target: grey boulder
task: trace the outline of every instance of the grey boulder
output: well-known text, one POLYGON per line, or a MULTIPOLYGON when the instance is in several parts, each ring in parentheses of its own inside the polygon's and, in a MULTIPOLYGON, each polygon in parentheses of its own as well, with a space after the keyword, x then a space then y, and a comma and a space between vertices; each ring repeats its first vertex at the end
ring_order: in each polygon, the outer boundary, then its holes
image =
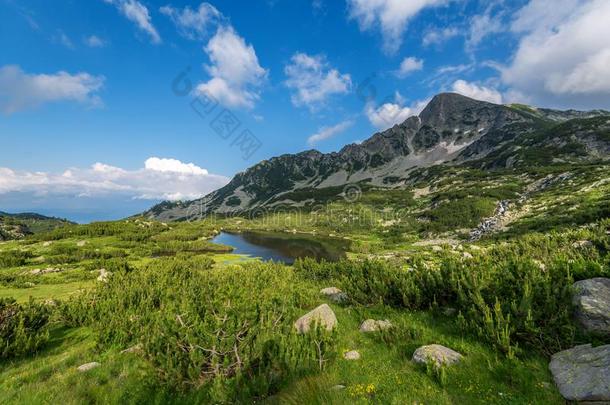
POLYGON ((574 348, 557 353, 552 356, 549 368, 553 376, 554 381, 563 397, 570 401, 580 401, 595 402, 610 401, 610 345, 594 347, 589 344, 574 347, 574 348))
POLYGON ((337 323, 337 319, 335 314, 327 304, 323 304, 308 313, 304 315, 295 322, 294 326, 300 334, 309 332, 312 327, 316 324, 324 328, 328 331, 330 331, 336 327, 337 323))
POLYGON ((429 345, 420 347, 414 352, 412 359, 415 363, 422 364, 427 364, 431 362, 437 367, 446 366, 459 362, 463 357, 461 354, 453 350, 438 344, 429 345))
POLYGON ((587 332, 602 335, 610 336, 610 279, 606 278, 595 278, 591 279, 578 281, 574 285, 573 303, 576 308, 575 317, 580 324, 587 332))

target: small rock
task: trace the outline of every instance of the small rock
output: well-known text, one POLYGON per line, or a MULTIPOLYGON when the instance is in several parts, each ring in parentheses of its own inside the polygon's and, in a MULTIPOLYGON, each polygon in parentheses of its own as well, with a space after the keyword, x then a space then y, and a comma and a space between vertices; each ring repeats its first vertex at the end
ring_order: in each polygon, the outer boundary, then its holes
POLYGON ((80 372, 86 372, 95 368, 99 367, 101 364, 97 362, 90 362, 92 363, 87 363, 80 366, 76 369, 80 372))
POLYGON ((112 275, 112 272, 106 271, 108 270, 102 268, 102 269, 99 270, 100 274, 97 279, 98 281, 106 283, 108 282, 108 278, 112 275))
POLYGON ((432 251, 437 252, 439 252, 443 250, 443 248, 441 246, 435 245, 433 246, 432 247, 432 251))
POLYGON ((52 243, 52 241, 47 241, 45 242, 44 242, 42 246, 45 247, 49 247, 52 243))
POLYGON ((61 272, 61 269, 55 268, 48 268, 44 269, 34 269, 30 271, 30 274, 33 275, 40 275, 54 273, 61 272))
POLYGON ((311 329, 312 325, 318 324, 323 327, 328 331, 334 329, 337 324, 337 319, 335 314, 327 304, 322 304, 297 320, 294 325, 299 333, 307 333, 311 329))
POLYGON ((559 391, 567 401, 610 401, 610 345, 601 346, 593 348, 590 344, 586 344, 554 354, 551 359, 549 367, 559 391))
POLYGON ((347 299, 347 294, 346 294, 339 289, 335 287, 328 287, 330 288, 325 288, 320 291, 320 293, 328 298, 332 301, 336 303, 341 303, 346 301, 347 299))
POLYGON ((142 346, 141 344, 137 344, 137 345, 131 347, 127 349, 121 351, 121 354, 136 353, 141 353, 142 351, 142 346))
POLYGON ((390 329, 394 325, 388 320, 379 320, 367 319, 362 323, 360 327, 360 331, 366 333, 373 332, 390 329))
POLYGON ((463 252, 463 258, 468 259, 473 259, 473 255, 468 252, 463 252))
POLYGON ((359 360, 361 357, 360 353, 357 351, 354 350, 346 352, 343 356, 345 360, 359 360))
POLYGON ((577 241, 572 244, 572 247, 577 248, 589 248, 593 247, 593 243, 591 241, 585 240, 579 240, 581 241, 577 241))
POLYGON ((77 241, 77 246, 80 247, 84 247, 87 243, 87 241, 79 241, 78 243, 77 241))
POLYGON ((444 365, 451 365, 460 361, 463 357, 461 354, 441 345, 435 344, 424 346, 417 349, 414 353, 412 359, 415 363, 422 364, 426 364, 429 362, 433 362, 437 368, 444 365))
POLYGON ((594 279, 583 280, 576 282, 573 287, 574 291, 573 298, 573 303, 576 308, 575 315, 577 320, 587 332, 601 335, 610 336, 610 279, 606 278, 592 278, 594 279))

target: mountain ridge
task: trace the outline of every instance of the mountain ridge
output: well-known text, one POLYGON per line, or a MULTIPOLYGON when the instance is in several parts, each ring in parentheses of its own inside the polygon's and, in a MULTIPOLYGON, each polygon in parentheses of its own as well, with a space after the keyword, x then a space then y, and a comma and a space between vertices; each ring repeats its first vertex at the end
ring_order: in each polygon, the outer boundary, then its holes
POLYGON ((142 215, 165 221, 184 220, 194 215, 238 213, 284 205, 297 207, 315 203, 315 194, 324 189, 340 193, 342 187, 351 184, 366 184, 378 187, 403 187, 408 184, 409 174, 417 168, 439 165, 475 165, 485 169, 514 168, 531 163, 527 150, 537 150, 541 156, 552 155, 544 164, 553 164, 554 160, 577 161, 607 158, 610 153, 610 112, 599 110, 585 111, 569 110, 563 111, 519 105, 501 105, 476 100, 454 93, 441 93, 433 98, 418 116, 412 116, 384 131, 377 132, 360 144, 348 144, 338 151, 325 154, 313 149, 294 154, 284 154, 261 162, 238 174, 225 186, 200 199, 189 202, 163 202, 142 215), (296 192, 302 197, 309 193, 311 197, 296 201, 287 197, 296 192))

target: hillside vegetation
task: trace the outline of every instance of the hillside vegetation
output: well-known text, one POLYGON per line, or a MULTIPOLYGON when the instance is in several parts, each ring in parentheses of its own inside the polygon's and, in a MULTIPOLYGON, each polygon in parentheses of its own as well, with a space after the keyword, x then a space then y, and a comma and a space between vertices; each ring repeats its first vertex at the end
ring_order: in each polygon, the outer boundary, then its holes
POLYGON ((588 334, 574 321, 572 299, 574 281, 610 276, 609 167, 602 164, 548 166, 520 173, 459 167, 418 169, 414 186, 390 191, 363 185, 356 199, 331 196, 318 208, 263 210, 251 216, 213 216, 188 222, 163 223, 141 218, 115 222, 65 226, 0 245, 0 403, 185 403, 482 403, 562 403, 547 367, 550 355, 581 343, 610 343, 607 337, 588 334), (293 234, 336 239, 339 246, 347 246, 348 257, 335 263, 302 259, 291 266, 264 262, 232 253, 232 248, 209 242, 220 230, 281 232, 287 239, 293 234), (440 344, 463 354, 463 360, 450 368, 416 364, 410 360, 418 346, 440 344), (331 332, 319 327, 301 335, 293 325, 297 319, 325 302, 334 311, 338 324, 331 332), (393 327, 373 333, 358 330, 365 319, 388 320, 393 327), (319 292, 333 286, 345 293, 340 301, 319 292), (360 360, 345 360, 345 354, 358 350, 360 360), (95 362, 89 371, 79 372, 78 367, 95 362))

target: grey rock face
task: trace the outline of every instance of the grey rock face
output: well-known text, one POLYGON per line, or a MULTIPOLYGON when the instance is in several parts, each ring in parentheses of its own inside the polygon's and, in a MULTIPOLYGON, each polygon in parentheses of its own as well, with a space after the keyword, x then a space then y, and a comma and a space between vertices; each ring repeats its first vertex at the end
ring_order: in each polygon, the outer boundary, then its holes
POLYGON ((574 284, 573 304, 576 306, 576 319, 587 332, 606 336, 610 336, 610 279, 606 278, 596 278, 592 279, 579 281, 574 284))
POLYGON ((451 365, 460 361, 463 357, 461 354, 453 350, 438 344, 433 344, 431 345, 423 346, 417 349, 414 353, 412 359, 416 363, 421 364, 425 364, 432 362, 438 367, 446 365, 451 365))
POLYGON ((610 345, 593 348, 590 343, 557 353, 552 358, 549 367, 559 391, 566 400, 573 401, 610 401, 610 345))
POLYGON ((388 320, 378 320, 368 319, 363 322, 360 327, 360 331, 366 333, 375 332, 383 330, 388 330, 394 325, 388 320))
POLYGON ((311 328, 315 326, 316 324, 324 328, 328 331, 330 331, 335 328, 338 322, 335 314, 327 304, 323 304, 303 316, 296 321, 294 325, 298 332, 303 334, 309 332, 311 328))

